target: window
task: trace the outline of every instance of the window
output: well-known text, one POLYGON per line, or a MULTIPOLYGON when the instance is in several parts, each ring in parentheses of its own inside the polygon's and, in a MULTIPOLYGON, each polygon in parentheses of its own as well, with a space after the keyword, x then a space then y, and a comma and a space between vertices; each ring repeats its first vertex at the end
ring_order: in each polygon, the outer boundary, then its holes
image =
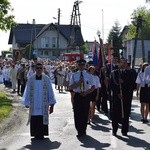
POLYGON ((48 48, 49 46, 49 38, 48 37, 44 37, 42 38, 41 39, 41 48, 48 48))
POLYGON ((52 48, 56 48, 56 44, 52 44, 52 48))
POLYGON ((46 50, 45 52, 44 50, 44 55, 48 56, 49 54, 50 53, 46 50))
POLYGON ((45 44, 45 47, 49 47, 49 45, 47 44, 45 44))
POLYGON ((56 48, 56 37, 52 37, 52 48, 56 48))
POLYGON ((40 51, 40 55, 43 55, 43 51, 40 51))

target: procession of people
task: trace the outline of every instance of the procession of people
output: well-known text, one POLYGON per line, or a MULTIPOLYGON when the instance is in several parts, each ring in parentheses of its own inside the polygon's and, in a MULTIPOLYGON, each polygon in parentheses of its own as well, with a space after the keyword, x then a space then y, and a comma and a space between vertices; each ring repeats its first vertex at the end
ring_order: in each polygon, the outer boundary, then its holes
POLYGON ((78 60, 74 62, 63 62, 58 60, 53 61, 45 59, 33 60, 27 60, 24 62, 3 61, 0 65, 0 83, 4 84, 5 88, 12 88, 12 93, 16 93, 22 97, 22 102, 25 107, 29 108, 29 118, 28 123, 30 123, 30 131, 31 135, 37 139, 44 139, 44 135, 48 135, 48 114, 53 113, 54 106, 56 103, 55 94, 53 90, 52 84, 54 84, 55 89, 59 91, 59 93, 68 92, 70 93, 71 99, 72 109, 73 109, 75 129, 77 130, 77 137, 82 137, 86 136, 87 132, 87 126, 94 122, 95 111, 102 113, 107 116, 111 120, 112 126, 112 135, 116 137, 118 129, 120 123, 122 126, 121 131, 123 136, 127 136, 130 128, 129 121, 130 116, 132 112, 131 110, 132 104, 133 92, 135 91, 140 98, 141 108, 141 119, 142 123, 149 123, 148 116, 150 109, 150 67, 148 63, 144 62, 141 69, 138 73, 133 69, 131 69, 130 64, 125 58, 117 58, 115 55, 111 63, 106 62, 105 66, 98 68, 91 63, 87 65, 87 62, 83 59, 78 60))

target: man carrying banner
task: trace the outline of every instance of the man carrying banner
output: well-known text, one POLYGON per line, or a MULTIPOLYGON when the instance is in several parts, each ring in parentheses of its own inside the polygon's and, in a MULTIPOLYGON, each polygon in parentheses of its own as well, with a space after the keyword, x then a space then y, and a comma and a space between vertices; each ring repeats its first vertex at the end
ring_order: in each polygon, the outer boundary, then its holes
POLYGON ((111 81, 112 99, 112 129, 113 127, 112 133, 115 137, 116 136, 119 125, 120 122, 122 124, 122 128, 121 131, 123 136, 127 136, 127 135, 129 128, 129 116, 131 107, 130 102, 130 95, 128 95, 131 89, 130 85, 131 83, 129 70, 126 69, 127 64, 127 60, 123 58, 120 59, 119 69, 112 71, 111 76, 111 81))
POLYGON ((89 96, 95 89, 95 85, 92 76, 85 70, 85 66, 86 62, 84 59, 81 59, 77 61, 78 69, 78 71, 72 74, 69 84, 70 86, 70 90, 74 90, 72 91, 76 94, 74 94, 74 106, 73 104, 74 117, 75 127, 78 133, 77 137, 81 137, 86 135, 86 131, 88 119, 89 111, 90 101, 89 96))

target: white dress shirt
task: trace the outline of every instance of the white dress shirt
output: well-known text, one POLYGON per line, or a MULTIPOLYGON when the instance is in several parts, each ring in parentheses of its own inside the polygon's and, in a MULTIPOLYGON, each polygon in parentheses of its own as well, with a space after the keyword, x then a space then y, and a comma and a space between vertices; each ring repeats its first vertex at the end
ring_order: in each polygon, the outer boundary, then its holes
MULTIPOLYGON (((81 72, 83 72, 84 86, 84 92, 85 92, 89 89, 94 85, 95 85, 92 77, 91 74, 87 73, 84 69, 84 71, 81 72)), ((74 83, 79 81, 80 79, 81 71, 76 71, 78 72, 73 73, 70 79, 70 82, 69 85, 75 84, 74 83)), ((80 87, 78 87, 72 90, 75 92, 80 93, 81 91, 80 92, 80 87)))

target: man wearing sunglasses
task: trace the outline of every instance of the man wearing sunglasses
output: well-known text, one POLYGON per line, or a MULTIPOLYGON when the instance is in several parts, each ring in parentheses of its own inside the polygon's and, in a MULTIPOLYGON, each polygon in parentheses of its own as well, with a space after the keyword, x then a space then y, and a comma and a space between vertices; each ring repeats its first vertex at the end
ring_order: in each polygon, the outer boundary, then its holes
POLYGON ((35 65, 35 69, 36 73, 29 78, 23 95, 23 99, 22 100, 24 105, 28 108, 29 108, 29 116, 28 123, 26 124, 30 123, 30 132, 31 136, 36 137, 34 138, 40 140, 44 139, 44 135, 48 136, 48 121, 49 121, 48 117, 49 114, 53 113, 54 104, 56 103, 56 102, 51 82, 49 77, 43 73, 43 66, 40 62, 35 65))

